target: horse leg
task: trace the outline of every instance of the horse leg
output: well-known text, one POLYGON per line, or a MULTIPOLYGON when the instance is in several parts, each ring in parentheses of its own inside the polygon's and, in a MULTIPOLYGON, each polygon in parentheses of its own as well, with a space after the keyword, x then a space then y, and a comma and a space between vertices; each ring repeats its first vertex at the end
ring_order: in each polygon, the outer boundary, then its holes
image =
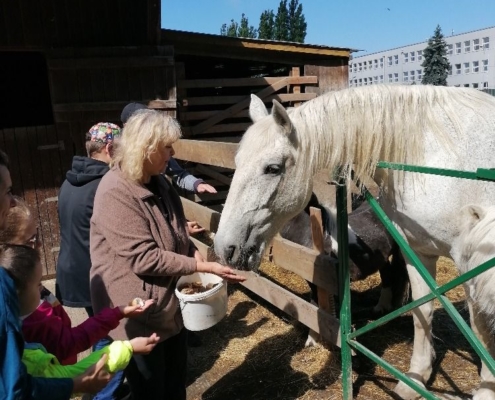
MULTIPOLYGON (((406 374, 418 383, 424 386, 431 374, 432 370, 432 361, 434 356, 434 352, 432 340, 432 330, 433 302, 428 302, 413 310, 414 332, 414 338, 413 351, 409 370, 406 374)), ((430 293, 428 286, 412 264, 407 264, 407 268, 409 276, 413 301, 430 293)), ((399 382, 394 391, 403 399, 410 400, 420 397, 415 391, 403 382, 399 382)), ((436 262, 439 256, 418 256, 434 279, 436 274, 436 262)))
POLYGON ((381 289, 379 301, 373 309, 373 313, 377 315, 381 315, 386 313, 403 305, 406 297, 406 291, 408 287, 408 274, 406 264, 398 245, 394 242, 390 251, 390 255, 386 259, 386 261, 379 270, 381 281, 381 289), (390 262, 390 256, 392 257, 390 262))
MULTIPOLYGON (((495 354, 495 345, 491 331, 485 314, 480 312, 479 308, 468 295, 468 304, 471 326, 473 331, 483 345, 488 351, 493 358, 495 354)), ((473 400, 495 400, 495 378, 486 365, 483 362, 480 374, 481 382, 478 390, 474 393, 473 400)), ((469 288, 465 286, 466 293, 469 293, 469 288)))

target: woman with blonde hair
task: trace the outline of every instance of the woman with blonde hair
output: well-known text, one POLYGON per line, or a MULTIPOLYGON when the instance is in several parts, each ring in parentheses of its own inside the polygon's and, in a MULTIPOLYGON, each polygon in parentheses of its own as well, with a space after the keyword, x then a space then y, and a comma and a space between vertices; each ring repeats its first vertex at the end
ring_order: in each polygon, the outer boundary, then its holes
POLYGON ((162 341, 147 355, 134 355, 125 373, 133 398, 186 400, 186 373, 187 359, 186 336, 177 299, 174 293, 179 276, 200 272, 213 273, 231 282, 239 282, 245 279, 229 267, 213 262, 206 262, 189 240, 184 213, 179 197, 162 173, 174 152, 172 144, 181 137, 180 127, 176 120, 155 110, 140 110, 131 116, 124 128, 119 148, 114 158, 112 168, 103 178, 96 193, 90 233, 91 271, 91 294, 95 311, 133 297, 155 300, 155 304, 134 320, 122 322, 110 335, 115 340, 128 340, 149 332, 156 332, 162 341))

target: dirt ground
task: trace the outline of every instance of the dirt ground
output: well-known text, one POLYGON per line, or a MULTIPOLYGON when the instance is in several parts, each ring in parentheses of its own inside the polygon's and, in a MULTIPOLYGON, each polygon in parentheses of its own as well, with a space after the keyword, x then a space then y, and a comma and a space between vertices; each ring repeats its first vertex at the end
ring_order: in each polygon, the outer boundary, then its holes
MULTIPOLYGON (((328 399, 341 399, 340 362, 338 349, 328 349, 324 347, 304 348, 308 328, 294 321, 262 299, 238 285, 229 287, 229 313, 219 324, 198 334, 203 343, 200 347, 191 347, 189 353, 189 371, 188 400, 300 399, 305 400, 328 399)), ((463 398, 470 397, 471 392, 479 382, 478 373, 479 359, 444 310, 437 305, 434 317, 434 328, 436 356, 433 374, 428 386, 437 395, 454 395, 463 398)), ((412 347, 413 329, 412 316, 404 315, 363 336, 359 341, 401 370, 407 370, 412 347)), ((363 356, 358 355, 353 358, 354 394, 355 399, 399 399, 391 392, 397 380, 363 356)), ((369 321, 369 310, 379 298, 379 277, 375 275, 365 281, 353 284, 352 299, 353 323, 358 327, 369 321)), ((444 283, 456 276, 455 268, 447 259, 441 259, 438 264, 438 282, 444 283)), ((458 288, 449 292, 448 296, 463 316, 467 318, 463 288, 458 288)), ((286 286, 307 299, 309 294, 304 282, 289 273, 286 286)), ((273 265, 264 268, 270 276, 273 265)))

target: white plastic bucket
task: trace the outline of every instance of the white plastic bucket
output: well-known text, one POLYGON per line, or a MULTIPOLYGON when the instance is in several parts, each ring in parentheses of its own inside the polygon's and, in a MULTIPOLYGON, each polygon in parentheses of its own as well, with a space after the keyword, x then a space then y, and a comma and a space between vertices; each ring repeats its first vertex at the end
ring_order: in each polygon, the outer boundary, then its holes
POLYGON ((191 275, 183 276, 178 280, 175 292, 180 304, 184 325, 189 331, 199 331, 207 329, 218 323, 227 314, 227 303, 228 299, 227 290, 227 283, 221 278, 213 274, 197 272, 191 275), (185 294, 180 292, 180 289, 188 283, 201 282, 203 287, 210 283, 219 284, 209 290, 204 292, 193 294, 185 294))

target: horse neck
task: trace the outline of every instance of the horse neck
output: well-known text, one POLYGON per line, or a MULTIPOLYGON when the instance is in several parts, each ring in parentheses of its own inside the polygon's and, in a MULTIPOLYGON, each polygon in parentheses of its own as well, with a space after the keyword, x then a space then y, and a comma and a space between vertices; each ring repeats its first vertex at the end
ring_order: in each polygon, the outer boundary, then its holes
MULTIPOLYGON (((300 146, 299 154, 302 158, 300 165, 304 165, 308 175, 313 174, 322 169, 329 169, 333 171, 339 167, 352 167, 357 177, 363 180, 374 175, 376 163, 380 160, 415 163, 421 162, 423 158, 424 133, 431 125, 433 119, 431 103, 435 101, 445 102, 445 93, 441 92, 442 96, 437 95, 438 90, 424 87, 414 89, 401 87, 378 86, 359 88, 327 93, 305 104, 292 112, 291 116, 300 146)), ((346 168, 346 174, 350 178, 350 168, 346 168)))

